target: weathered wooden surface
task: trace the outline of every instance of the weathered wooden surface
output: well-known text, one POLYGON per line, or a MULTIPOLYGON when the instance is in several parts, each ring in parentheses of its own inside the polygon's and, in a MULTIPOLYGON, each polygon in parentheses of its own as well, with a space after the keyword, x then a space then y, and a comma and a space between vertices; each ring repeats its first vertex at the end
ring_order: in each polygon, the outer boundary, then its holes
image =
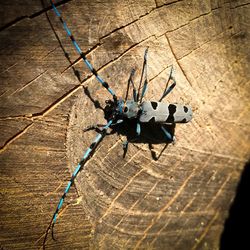
MULTIPOLYGON (((89 52, 88 56, 100 73, 120 96, 124 95, 128 76, 132 67, 136 67, 138 82, 144 49, 149 45, 149 77, 150 81, 147 99, 159 99, 169 72, 169 65, 174 64, 177 86, 167 101, 187 103, 194 108, 194 117, 191 123, 176 126, 176 144, 168 146, 158 161, 154 161, 147 144, 130 144, 126 159, 122 158, 122 135, 107 136, 98 147, 93 157, 89 160, 66 199, 66 203, 55 227, 56 242, 49 237, 47 249, 218 249, 221 235, 230 205, 234 197, 237 184, 250 151, 249 132, 249 78, 249 20, 250 14, 248 1, 195 1, 148 0, 132 1, 105 0, 99 1, 71 0, 59 6, 82 49, 89 52)), ((48 4, 35 1, 1 1, 0 38, 0 94, 1 164, 0 201, 1 249, 40 249, 46 228, 75 165, 94 136, 94 132, 83 133, 82 129, 91 124, 104 122, 102 110, 96 108, 83 90, 83 86, 88 89, 92 98, 99 101, 102 106, 109 95, 88 72, 82 62, 77 62, 72 68, 61 47, 69 54, 72 63, 78 56, 48 4), (49 20, 58 34, 62 47, 56 38, 49 20), (80 72, 79 80, 74 73, 74 69, 80 72)), ((158 155, 165 145, 154 145, 153 149, 158 155)))

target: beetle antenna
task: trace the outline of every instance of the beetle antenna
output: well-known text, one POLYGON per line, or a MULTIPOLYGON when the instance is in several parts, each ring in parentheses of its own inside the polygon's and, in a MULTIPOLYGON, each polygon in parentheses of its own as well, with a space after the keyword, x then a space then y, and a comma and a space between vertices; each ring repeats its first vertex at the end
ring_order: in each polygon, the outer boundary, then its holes
POLYGON ((103 80, 100 76, 97 71, 88 60, 86 57, 86 55, 81 49, 75 39, 73 35, 68 27, 61 14, 56 7, 53 1, 54 0, 50 0, 50 2, 54 11, 56 15, 59 19, 63 26, 63 27, 75 48, 78 53, 88 68, 95 76, 97 80, 101 83, 104 88, 106 88, 109 93, 113 96, 114 102, 117 102, 117 98, 114 91, 110 88, 108 83, 103 80))
POLYGON ((53 230, 54 224, 55 224, 60 210, 63 204, 64 200, 72 185, 76 177, 80 171, 83 166, 83 165, 89 157, 92 152, 103 138, 105 135, 108 128, 112 125, 113 121, 114 120, 110 120, 102 129, 101 133, 98 133, 96 137, 91 144, 87 149, 83 157, 78 164, 72 175, 70 180, 67 185, 63 194, 61 197, 53 216, 48 227, 46 231, 45 238, 44 236, 43 248, 45 248, 45 244, 47 239, 48 233, 51 228, 52 231, 52 238, 55 239, 54 237, 53 230))

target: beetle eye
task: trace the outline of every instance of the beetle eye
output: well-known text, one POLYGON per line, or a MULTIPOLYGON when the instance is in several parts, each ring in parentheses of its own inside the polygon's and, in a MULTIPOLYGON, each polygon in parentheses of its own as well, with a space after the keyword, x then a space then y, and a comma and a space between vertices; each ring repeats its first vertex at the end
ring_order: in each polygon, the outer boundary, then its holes
POLYGON ((124 109, 125 114, 128 110, 128 108, 126 106, 124 109))

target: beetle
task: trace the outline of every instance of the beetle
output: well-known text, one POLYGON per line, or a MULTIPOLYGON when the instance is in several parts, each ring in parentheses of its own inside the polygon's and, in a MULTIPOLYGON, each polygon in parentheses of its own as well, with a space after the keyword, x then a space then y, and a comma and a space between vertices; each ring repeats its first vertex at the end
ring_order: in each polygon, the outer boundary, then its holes
MULTIPOLYGON (((136 119, 136 133, 139 137, 141 133, 141 124, 146 123, 169 124, 181 123, 185 123, 189 122, 192 118, 192 110, 190 106, 176 103, 175 104, 165 103, 161 102, 173 89, 176 85, 176 83, 172 75, 173 69, 172 65, 167 85, 171 78, 174 82, 171 86, 167 87, 163 93, 162 97, 157 101, 142 101, 147 89, 148 82, 146 74, 145 79, 140 98, 140 86, 137 94, 132 78, 134 74, 135 70, 133 69, 130 76, 128 83, 127 92, 128 93, 130 84, 133 86, 133 100, 127 100, 127 94, 125 100, 121 98, 118 100, 110 100, 106 101, 107 105, 105 108, 105 114, 110 113, 105 117, 107 120, 112 119, 116 122, 110 126, 120 123, 124 122, 125 119, 136 119)), ((146 71, 148 47, 145 51, 142 75, 141 80, 146 71)), ((162 125, 161 128, 165 135, 170 141, 174 141, 175 139, 162 125)), ((124 147, 127 148, 128 141, 124 142, 124 147)))
MULTIPOLYGON (((63 204, 65 198, 77 175, 82 168, 84 164, 98 144, 105 135, 108 129, 116 126, 129 120, 129 121, 134 120, 136 124, 136 135, 138 138, 141 134, 141 124, 145 124, 150 123, 159 125, 167 140, 174 142, 176 138, 162 125, 166 124, 187 123, 192 119, 192 111, 191 106, 179 104, 163 103, 162 100, 173 90, 176 85, 176 82, 173 76, 173 66, 172 66, 166 86, 161 97, 158 101, 143 101, 148 86, 147 71, 147 61, 148 47, 145 51, 142 71, 138 89, 136 90, 133 78, 136 70, 132 69, 127 86, 126 95, 124 99, 118 98, 107 82, 104 81, 86 57, 86 56, 79 46, 63 18, 52 0, 50 0, 51 5, 56 15, 59 19, 76 50, 90 71, 94 74, 96 78, 107 91, 112 95, 112 99, 106 100, 106 105, 104 109, 105 118, 107 121, 107 125, 94 125, 84 130, 101 127, 96 137, 86 151, 73 173, 57 206, 52 218, 46 231, 43 243, 43 248, 44 248, 49 231, 51 230, 53 239, 54 239, 53 228, 55 224, 60 210, 63 204), (128 94, 131 85, 133 89, 133 99, 128 99, 128 94), (171 79, 173 82, 169 87, 168 85, 171 79)), ((124 141, 123 146, 124 150, 126 150, 128 146, 128 141, 124 141)))

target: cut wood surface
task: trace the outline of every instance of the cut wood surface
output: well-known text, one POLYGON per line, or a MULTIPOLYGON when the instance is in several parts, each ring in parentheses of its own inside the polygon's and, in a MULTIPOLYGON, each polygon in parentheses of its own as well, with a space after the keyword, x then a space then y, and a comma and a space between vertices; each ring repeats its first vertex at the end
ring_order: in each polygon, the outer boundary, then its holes
MULTIPOLYGON (((145 143, 130 143, 126 157, 123 158, 122 142, 126 137, 120 134, 107 135, 99 145, 78 176, 67 197, 54 229, 56 242, 49 235, 45 249, 218 249, 226 218, 235 195, 237 185, 250 152, 250 112, 249 21, 250 13, 249 2, 245 0, 230 1, 224 0, 189 1, 159 0, 66 0, 57 2, 59 9, 80 46, 99 73, 110 85, 118 96, 125 96, 128 77, 132 68, 136 68, 135 83, 139 82, 145 48, 149 46, 148 63, 149 86, 145 100, 158 100, 162 94, 172 64, 177 85, 166 101, 190 104, 194 113, 193 120, 186 124, 178 124, 175 129, 176 143, 168 145, 163 151, 165 144, 153 144, 152 149, 145 143), (157 160, 152 156, 161 154, 157 160)), ((41 249, 44 235, 59 200, 75 167, 96 135, 95 131, 82 132, 85 127, 98 123, 105 124, 102 108, 111 96, 97 81, 80 59, 49 3, 44 0, 20 1, 0 1, 0 4, 0 165, 0 249, 41 249)))

